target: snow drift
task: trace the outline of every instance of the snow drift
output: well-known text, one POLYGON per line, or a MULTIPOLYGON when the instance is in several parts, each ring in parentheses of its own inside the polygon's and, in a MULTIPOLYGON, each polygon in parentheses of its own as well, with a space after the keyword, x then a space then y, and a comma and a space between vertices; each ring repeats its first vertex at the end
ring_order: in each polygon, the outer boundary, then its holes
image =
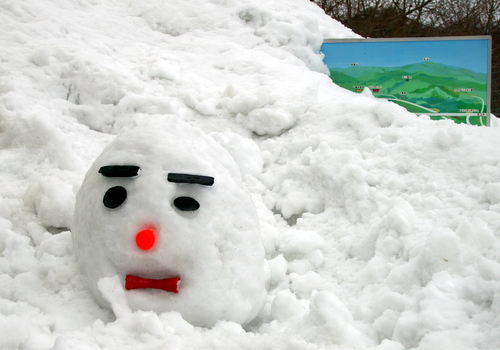
POLYGON ((0 349, 293 349, 488 349, 500 347, 500 169, 498 128, 467 126, 415 117, 394 104, 343 90, 330 82, 319 51, 323 38, 358 37, 307 0, 195 0, 191 1, 7 0, 0 2, 0 161, 0 349), (200 129, 224 147, 236 163, 256 206, 270 276, 263 309, 249 325, 220 320, 211 328, 195 327, 175 312, 132 311, 118 307, 114 313, 97 305, 78 270, 71 242, 75 196, 90 165, 119 132, 141 118, 172 115, 200 129))

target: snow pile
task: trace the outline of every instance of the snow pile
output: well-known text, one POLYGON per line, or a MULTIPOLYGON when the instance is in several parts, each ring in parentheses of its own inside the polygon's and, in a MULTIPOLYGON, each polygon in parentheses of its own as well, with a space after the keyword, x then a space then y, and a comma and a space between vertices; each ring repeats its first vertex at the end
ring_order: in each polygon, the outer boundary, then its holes
MULTIPOLYGON (((357 96, 334 85, 326 75, 319 51, 323 38, 357 37, 353 32, 326 16, 310 1, 209 0, 177 1, 25 0, 0 2, 0 62, 0 246, 0 349, 141 349, 164 348, 205 349, 411 349, 500 348, 500 159, 495 155, 500 145, 497 127, 483 128, 417 118, 399 107, 363 94, 357 96), (225 148, 215 165, 232 155, 256 206, 269 278, 264 304, 252 322, 242 327, 233 317, 206 328, 187 322, 179 312, 130 311, 120 282, 112 277, 101 280, 100 290, 113 304, 113 312, 97 305, 78 266, 72 246, 71 226, 77 193, 88 169, 105 147, 139 119, 168 118, 172 116, 193 125, 225 148)), ((213 215, 229 222, 247 208, 236 206, 213 215)), ((234 294, 228 291, 226 309, 239 315, 243 306, 229 307, 234 294)), ((225 295, 211 296, 205 303, 224 302, 225 295)), ((95 205, 103 205, 100 193, 95 205)))

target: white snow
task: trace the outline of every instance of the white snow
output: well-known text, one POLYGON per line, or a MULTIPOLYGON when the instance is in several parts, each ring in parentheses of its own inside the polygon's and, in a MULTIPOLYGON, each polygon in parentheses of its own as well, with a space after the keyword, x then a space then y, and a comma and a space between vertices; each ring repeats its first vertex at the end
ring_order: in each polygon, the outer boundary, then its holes
POLYGON ((180 277, 178 292, 141 288, 124 293, 127 305, 130 309, 160 312, 177 311, 193 325, 209 327, 221 320, 247 324, 258 314, 265 300, 265 283, 268 279, 265 269, 264 249, 259 232, 259 220, 250 195, 244 189, 237 165, 227 151, 202 131, 179 120, 176 116, 141 118, 110 143, 90 168, 77 195, 72 229, 73 249, 87 284, 102 305, 124 308, 112 296, 107 298, 108 288, 100 285, 101 279, 117 276, 122 286, 114 286, 110 289, 123 289, 128 275, 157 280, 180 277), (105 177, 99 173, 102 166, 140 166, 139 176, 125 177, 105 177), (213 185, 171 182, 168 176, 180 173, 207 176, 213 179, 213 185), (146 246, 135 242, 144 228, 151 231, 155 240, 146 246), (177 199, 190 199, 189 203, 195 202, 197 207, 180 205, 177 199), (112 195, 116 189, 121 189, 126 196, 112 195))
MULTIPOLYGON (((0 221, 0 349, 376 349, 500 349, 500 170, 498 122, 491 127, 477 127, 415 117, 394 104, 343 90, 330 82, 319 51, 323 38, 359 37, 329 17, 308 0, 216 0, 168 1, 70 0, 1 0, 0 5, 0 221), (75 197, 90 166, 117 134, 142 118, 177 118, 197 127, 224 147, 236 161, 257 210, 269 274, 266 301, 252 323, 244 326, 232 321, 220 321, 208 328, 191 325, 177 312, 133 311, 127 307, 119 280, 111 276, 100 281, 99 287, 112 302, 114 312, 98 305, 78 269, 71 234, 75 197)), ((214 220, 224 219, 224 213, 214 213, 214 220)))

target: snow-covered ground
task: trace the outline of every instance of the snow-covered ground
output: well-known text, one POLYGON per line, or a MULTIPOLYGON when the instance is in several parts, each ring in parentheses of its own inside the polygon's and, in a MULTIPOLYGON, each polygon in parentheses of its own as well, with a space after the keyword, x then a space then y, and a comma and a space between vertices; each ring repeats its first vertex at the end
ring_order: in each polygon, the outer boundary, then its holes
MULTIPOLYGON (((396 105, 363 94, 355 95, 334 85, 328 77, 319 51, 323 38, 357 38, 356 34, 328 17, 309 0, 128 0, 0 0, 0 349, 282 349, 293 350, 332 349, 500 349, 500 139, 498 126, 476 127, 415 117, 396 105), (115 313, 97 305, 78 270, 70 233, 76 195, 90 164, 123 128, 141 118, 173 115, 202 130, 225 147, 236 161, 257 209, 269 273, 266 302, 255 320, 246 326, 222 320, 210 328, 196 327, 183 320, 179 313, 123 310, 115 313)), ((214 213, 214 220, 224 220, 224 213, 214 213)))

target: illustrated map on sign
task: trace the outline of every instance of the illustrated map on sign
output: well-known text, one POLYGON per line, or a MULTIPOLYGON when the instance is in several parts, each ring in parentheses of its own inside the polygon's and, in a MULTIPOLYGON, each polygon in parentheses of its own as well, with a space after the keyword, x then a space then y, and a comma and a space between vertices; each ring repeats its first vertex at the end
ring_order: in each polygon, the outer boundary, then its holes
POLYGON ((389 41, 377 39, 343 40, 326 41, 321 48, 325 56, 324 60, 330 71, 330 77, 337 85, 355 92, 361 92, 368 87, 375 97, 386 99, 402 106, 412 113, 429 115, 433 119, 449 118, 459 123, 467 123, 475 125, 487 125, 489 112, 489 91, 488 87, 489 75, 488 59, 489 55, 488 38, 474 39, 469 38, 465 39, 402 39, 389 41))

